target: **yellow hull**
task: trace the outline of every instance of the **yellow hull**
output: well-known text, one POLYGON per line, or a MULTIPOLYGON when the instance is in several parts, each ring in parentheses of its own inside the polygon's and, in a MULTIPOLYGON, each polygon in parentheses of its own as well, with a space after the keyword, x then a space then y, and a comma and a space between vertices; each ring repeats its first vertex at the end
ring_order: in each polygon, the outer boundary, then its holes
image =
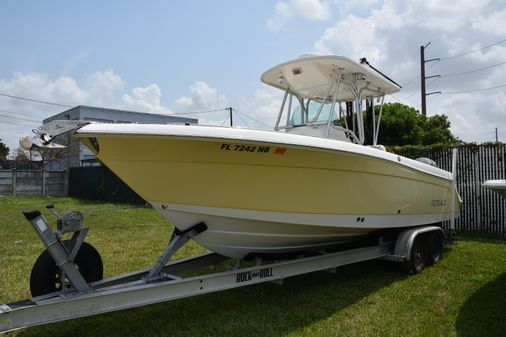
POLYGON ((212 250, 231 256, 240 257, 252 252, 292 251, 350 240, 378 229, 419 225, 449 220, 451 210, 451 180, 415 169, 398 162, 410 160, 404 158, 394 161, 349 152, 292 145, 212 138, 136 135, 78 135, 88 147, 93 148, 88 137, 95 136, 99 147, 98 158, 143 198, 149 202, 181 230, 204 220, 210 229, 194 239, 212 250))

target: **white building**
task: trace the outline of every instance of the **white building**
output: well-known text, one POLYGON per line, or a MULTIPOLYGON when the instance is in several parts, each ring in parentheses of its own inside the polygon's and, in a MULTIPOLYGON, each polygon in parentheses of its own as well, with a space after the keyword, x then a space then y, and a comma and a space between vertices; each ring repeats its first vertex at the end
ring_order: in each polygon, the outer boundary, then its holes
MULTIPOLYGON (((186 123, 197 124, 199 119, 191 118, 186 118, 167 115, 147 113, 87 106, 80 105, 50 117, 43 120, 43 124, 47 123, 54 120, 74 120, 93 121, 107 123, 124 123, 163 124, 186 123)), ((62 152, 62 158, 48 164, 47 169, 52 170, 64 170, 70 167, 101 165, 95 158, 92 152, 90 151, 69 133, 59 136, 57 142, 65 145, 70 144, 65 152, 62 152)))

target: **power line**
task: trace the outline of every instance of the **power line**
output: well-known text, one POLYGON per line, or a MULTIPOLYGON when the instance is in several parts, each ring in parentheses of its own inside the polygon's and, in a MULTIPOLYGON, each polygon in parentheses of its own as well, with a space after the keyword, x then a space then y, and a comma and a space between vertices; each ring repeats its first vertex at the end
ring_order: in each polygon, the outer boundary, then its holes
POLYGON ((29 114, 20 113, 7 110, 1 109, 0 108, 0 112, 2 112, 17 116, 19 115, 25 117, 32 117, 36 118, 38 116, 34 116, 29 114))
MULTIPOLYGON (((402 85, 403 89, 404 88, 409 84, 420 77, 420 74, 417 75, 402 85)), ((439 61, 436 61, 436 62, 432 64, 428 67, 427 66, 426 71, 430 70, 432 67, 436 65, 439 61)))
MULTIPOLYGON (((72 108, 73 106, 57 103, 39 100, 25 97, 18 96, 2 93, 0 93, 0 96, 21 100, 38 103, 50 105, 57 106, 72 108)), ((172 115, 187 115, 198 114, 216 112, 226 110, 225 108, 219 108, 221 109, 206 110, 200 111, 178 112, 172 113, 172 115)), ((8 111, 2 110, 6 113, 8 111)))
POLYGON ((245 121, 241 115, 242 114, 237 113, 236 115, 246 126, 251 127, 250 124, 245 121))
MULTIPOLYGON (((73 106, 57 103, 39 100, 25 97, 18 96, 2 93, 0 93, 0 96, 8 97, 9 98, 27 101, 37 103, 63 107, 72 108, 73 106)), ((225 108, 221 108, 219 109, 207 110, 201 111, 179 112, 172 113, 172 115, 187 115, 198 114, 216 112, 225 110, 225 108)))
POLYGON ((245 117, 246 117, 258 123, 268 127, 271 128, 272 128, 272 126, 267 124, 252 117, 234 108, 233 110, 242 115, 245 117))
POLYGON ((34 99, 19 96, 9 95, 11 94, 0 93, 0 96, 8 97, 9 98, 27 101, 37 103, 51 105, 55 106, 66 107, 70 108, 73 106, 63 104, 45 101, 34 99))
POLYGON ((222 127, 228 120, 229 119, 229 115, 228 114, 226 118, 221 124, 222 127))
MULTIPOLYGON (((435 75, 429 77, 435 77, 435 79, 426 84, 423 80, 423 87, 404 98, 401 100, 406 100, 421 91, 422 91, 422 96, 425 96, 425 88, 432 84, 440 78, 443 77, 452 77, 481 71, 500 66, 506 64, 506 61, 500 63, 484 67, 463 72, 443 75, 435 75)), ((437 58, 425 61, 422 54, 421 58, 422 62, 422 68, 424 68, 425 62, 432 61, 437 61, 426 68, 428 69, 422 69, 423 76, 425 74, 425 70, 429 71, 428 70, 434 66, 440 61, 448 60, 453 59, 471 54, 479 51, 484 50, 503 43, 506 42, 506 39, 504 39, 499 41, 483 47, 478 49, 472 50, 462 54, 457 55, 444 58, 437 58)), ((466 91, 444 92, 441 94, 454 94, 475 92, 495 89, 503 87, 503 85, 495 87, 471 90, 466 91)), ((404 88, 414 81, 422 76, 422 73, 412 78, 403 84, 404 88)), ((425 103, 422 97, 422 110, 425 110, 425 103)), ((423 55, 423 50, 431 43, 429 42, 426 47, 421 47, 422 53, 423 55)), ((398 100, 396 97, 392 96, 393 97, 398 100)), ((430 101, 435 98, 433 98, 428 101, 430 101)))
MULTIPOLYGON (((439 59, 431 59, 433 60, 428 60, 427 62, 432 61, 434 61, 434 63, 433 63, 425 69, 423 71, 424 74, 426 73, 424 72, 429 70, 436 65, 439 61, 439 59)), ((421 92, 422 91, 422 87, 419 87, 421 88, 417 90, 412 93, 406 97, 404 98, 401 99, 405 101, 406 101, 413 96, 421 92)), ((403 87, 405 88, 408 84, 421 77, 421 74, 418 74, 418 75, 414 77, 406 83, 403 87)), ((424 88, 423 89, 425 93, 425 82, 424 84, 424 88)), ((424 67, 426 62, 425 61, 424 62, 423 68, 424 67)), ((429 83, 429 84, 434 82, 435 80, 429 83)), ((424 76, 425 80, 427 77, 424 76)), ((440 75, 435 75, 438 76, 440 75)))
POLYGON ((441 77, 451 77, 463 75, 481 71, 489 69, 506 64, 506 60, 505 62, 503 62, 489 66, 476 69, 459 73, 445 74, 441 75, 441 77))
MULTIPOLYGON (((439 94, 435 95, 427 100, 427 103, 433 100, 443 93, 437 93, 439 94)), ((417 110, 421 107, 421 104, 419 105, 414 109, 417 110)))
POLYGON ((437 98, 438 96, 439 98, 439 96, 441 93, 437 95, 432 96, 434 97, 429 98, 427 102, 429 102, 437 98))
MULTIPOLYGON (((411 94, 404 98, 402 98, 402 100, 407 101, 407 99, 419 93, 420 93, 421 89, 418 89, 411 94)), ((436 61, 436 62, 432 64, 428 67, 426 69, 427 71, 431 69, 434 65, 438 63, 440 61, 436 61)), ((409 81, 410 82, 411 82, 416 79, 420 77, 420 75, 417 75, 416 77, 409 81)), ((438 79, 437 77, 436 79, 432 81, 428 84, 426 86, 430 85, 432 83, 438 79)))
POLYGON ((400 98, 399 98, 393 95, 394 94, 390 94, 386 96, 391 96, 393 98, 398 102, 402 104, 408 104, 410 103, 406 100, 408 99, 400 98))
POLYGON ((425 87, 428 87, 435 82, 441 78, 443 76, 439 76, 434 78, 433 77, 432 81, 431 81, 425 85, 427 86, 425 87))
POLYGON ((389 94, 389 96, 390 96, 400 103, 402 103, 401 100, 392 94, 389 94))
POLYGON ((417 95, 420 91, 421 90, 416 90, 418 91, 415 91, 411 94, 404 98, 402 99, 405 101, 407 101, 407 99, 415 95, 416 93, 417 95))
POLYGON ((37 124, 28 122, 18 121, 10 121, 2 120, 1 122, 0 120, 0 124, 10 124, 19 125, 27 127, 32 127, 37 126, 37 124))
POLYGON ((403 89, 404 88, 409 84, 412 83, 412 82, 420 77, 419 73, 418 75, 417 75, 402 85, 403 89))
POLYGON ((5 114, 1 114, 0 112, 0 117, 14 119, 25 121, 40 123, 42 121, 38 120, 40 121, 30 119, 26 119, 26 118, 10 116, 5 114))
POLYGON ((472 50, 462 54, 441 58, 441 61, 444 61, 452 59, 458 58, 483 50, 490 48, 496 45, 502 44, 502 43, 506 42, 506 38, 502 40, 497 42, 486 46, 478 49, 472 50))
POLYGON ((207 110, 202 111, 184 112, 180 112, 172 113, 172 115, 187 115, 198 114, 207 113, 216 112, 220 111, 227 110, 226 108, 219 108, 221 109, 207 110))
POLYGON ((500 88, 505 87, 506 87, 506 84, 502 85, 492 87, 476 89, 463 91, 454 91, 442 92, 442 94, 459 94, 477 92, 491 90, 500 88))

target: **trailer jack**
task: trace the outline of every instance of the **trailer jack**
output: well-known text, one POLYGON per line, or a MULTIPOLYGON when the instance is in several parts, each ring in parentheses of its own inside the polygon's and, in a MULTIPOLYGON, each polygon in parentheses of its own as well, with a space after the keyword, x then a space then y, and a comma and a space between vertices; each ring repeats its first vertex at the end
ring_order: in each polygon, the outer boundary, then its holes
MULTIPOLYGON (((33 296, 43 295, 44 290, 51 286, 51 279, 53 275, 46 274, 41 277, 48 276, 45 280, 40 278, 41 273, 35 271, 44 267, 53 260, 58 270, 58 276, 62 292, 66 292, 66 280, 68 280, 73 288, 80 294, 84 294, 93 291, 81 273, 75 262, 78 253, 84 242, 88 229, 82 227, 82 213, 74 211, 66 213, 63 217, 54 211, 52 205, 48 205, 48 209, 54 213, 58 218, 58 231, 54 232, 42 215, 39 210, 23 212, 25 218, 29 221, 43 243, 46 250, 39 258, 36 263, 32 272, 32 278, 38 278, 30 281, 33 296), (72 240, 66 242, 61 239, 61 235, 66 232, 73 232, 72 240)), ((100 270, 102 263, 100 258, 100 270)))

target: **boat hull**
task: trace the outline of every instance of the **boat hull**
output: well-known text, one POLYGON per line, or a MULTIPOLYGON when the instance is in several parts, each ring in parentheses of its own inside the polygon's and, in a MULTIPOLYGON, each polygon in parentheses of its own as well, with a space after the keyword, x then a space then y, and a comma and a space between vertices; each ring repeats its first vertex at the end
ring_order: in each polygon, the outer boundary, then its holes
POLYGON ((488 180, 484 182, 482 186, 487 189, 489 189, 495 192, 504 198, 506 198, 506 180, 488 180))
POLYGON ((392 216, 386 215, 379 216, 369 215, 362 218, 367 219, 367 225, 361 222, 362 217, 354 215, 328 215, 270 212, 260 212, 245 210, 201 207, 153 202, 152 206, 180 229, 186 229, 202 222, 209 226, 207 230, 194 238, 198 243, 212 251, 231 257, 242 258, 248 255, 266 254, 271 255, 296 252, 319 250, 338 246, 344 243, 361 240, 373 232, 388 228, 399 228, 441 222, 441 215, 392 216))
POLYGON ((78 135, 92 149, 91 138, 99 147, 98 158, 143 198, 148 201, 180 230, 184 230, 200 222, 206 222, 208 230, 193 238, 206 248, 224 255, 239 258, 252 253, 277 253, 317 249, 348 241, 356 240, 374 231, 389 228, 400 228, 444 221, 450 218, 451 182, 446 171, 430 169, 426 165, 374 149, 360 150, 364 147, 337 141, 321 140, 325 147, 314 146, 314 137, 285 135, 275 141, 261 141, 246 131, 241 139, 232 131, 222 131, 226 136, 210 137, 204 128, 201 135, 171 134, 175 126, 166 126, 167 131, 156 134, 113 134, 105 132, 91 132, 85 128, 78 135))

